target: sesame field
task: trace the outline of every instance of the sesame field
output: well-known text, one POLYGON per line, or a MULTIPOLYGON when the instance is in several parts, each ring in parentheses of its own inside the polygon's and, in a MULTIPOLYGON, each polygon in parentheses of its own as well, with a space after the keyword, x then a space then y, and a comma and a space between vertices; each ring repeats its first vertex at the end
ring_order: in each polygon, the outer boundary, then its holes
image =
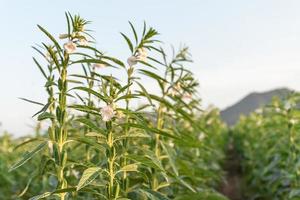
POLYGON ((78 15, 67 12, 61 23, 66 27, 59 33, 53 33, 46 28, 47 24, 37 25, 37 29, 44 39, 33 46, 34 53, 31 67, 40 72, 40 79, 44 82, 41 86, 47 98, 40 102, 27 96, 19 98, 29 106, 39 108, 32 114, 36 125, 31 135, 16 137, 5 131, 0 134, 0 200, 148 200, 300 200, 300 194, 300 134, 300 113, 299 108, 300 96, 295 91, 284 98, 273 98, 272 102, 246 116, 242 116, 236 124, 231 127, 222 121, 219 109, 213 106, 203 107, 199 92, 199 84, 193 73, 192 58, 188 47, 183 45, 178 48, 169 47, 161 41, 159 32, 146 23, 137 26, 130 22, 125 30, 119 34, 127 48, 123 51, 128 53, 126 59, 119 58, 98 47, 92 30, 96 30, 92 23, 78 15))

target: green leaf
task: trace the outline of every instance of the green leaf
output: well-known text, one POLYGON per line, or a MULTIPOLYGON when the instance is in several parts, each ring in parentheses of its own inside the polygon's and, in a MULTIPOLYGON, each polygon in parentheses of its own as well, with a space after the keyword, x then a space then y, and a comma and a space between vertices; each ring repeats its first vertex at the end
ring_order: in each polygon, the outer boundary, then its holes
POLYGON ((83 87, 74 87, 76 88, 72 88, 72 90, 79 90, 84 91, 97 97, 107 103, 108 102, 108 98, 107 100, 104 96, 97 92, 89 88, 83 87))
POLYGON ((15 150, 23 146, 32 142, 39 141, 46 141, 42 138, 30 138, 32 139, 27 139, 16 146, 14 147, 14 151, 15 150))
POLYGON ((77 191, 78 191, 89 184, 99 176, 99 175, 102 170, 100 167, 93 167, 89 168, 84 171, 82 176, 77 186, 77 191))
POLYGON ((131 52, 133 53, 133 46, 130 40, 125 34, 121 33, 120 33, 126 41, 128 45, 131 52))
POLYGON ((53 114, 46 112, 43 113, 38 116, 38 121, 41 121, 47 119, 55 119, 55 116, 53 114))
POLYGON ((33 59, 35 63, 38 67, 41 72, 46 79, 47 79, 47 76, 45 72, 42 67, 34 57, 33 58, 33 59))
POLYGON ((163 167, 162 166, 157 159, 153 159, 153 157, 144 155, 145 156, 135 155, 131 154, 133 155, 128 155, 124 157, 128 157, 126 158, 133 160, 142 164, 142 165, 156 169, 160 171, 164 171, 163 167))
POLYGON ((154 30, 151 26, 148 31, 144 37, 144 40, 147 40, 156 35, 158 35, 158 33, 155 29, 154 30))
POLYGON ((62 51, 62 50, 60 46, 53 36, 45 29, 41 26, 39 25, 37 25, 40 30, 54 43, 56 47, 59 52, 62 51))
POLYGON ((46 192, 46 193, 35 196, 29 199, 30 200, 37 200, 45 198, 50 196, 53 194, 50 192, 46 192))
POLYGON ((151 136, 141 133, 132 133, 127 135, 117 136, 115 139, 115 141, 124 139, 129 138, 148 138, 151 136))
POLYGON ((46 104, 45 104, 43 108, 32 116, 33 117, 34 117, 39 114, 46 111, 49 107, 51 104, 52 103, 48 103, 46 104))
POLYGON ((138 60, 138 62, 143 64, 147 66, 156 70, 158 69, 156 67, 152 65, 147 62, 141 61, 143 60, 138 60))
POLYGON ((191 194, 179 195, 174 199, 177 200, 187 200, 191 199, 196 200, 229 200, 229 199, 222 195, 216 192, 212 191, 202 191, 204 192, 195 193, 191 194))
POLYGON ((67 12, 65 12, 65 16, 67 21, 67 25, 68 35, 69 37, 71 35, 71 31, 70 20, 67 12))
POLYGON ((180 139, 177 136, 173 135, 170 133, 164 130, 156 129, 158 128, 149 127, 144 125, 131 123, 127 123, 125 124, 120 124, 123 126, 127 126, 131 127, 145 130, 147 132, 158 134, 163 136, 168 137, 175 139, 180 139))
POLYGON ((68 187, 70 188, 58 189, 53 192, 52 193, 52 194, 56 194, 65 193, 72 192, 76 191, 76 187, 68 187))
POLYGON ((114 63, 119 65, 120 66, 124 67, 125 68, 126 67, 124 63, 116 58, 106 56, 102 56, 103 59, 106 59, 111 61, 114 62, 114 63))
POLYGON ((71 74, 69 76, 80 78, 83 78, 87 80, 100 81, 99 79, 93 78, 87 75, 83 76, 85 75, 71 74))
POLYGON ((24 154, 21 160, 20 160, 12 166, 11 167, 9 170, 9 172, 10 172, 16 169, 24 164, 29 160, 37 153, 40 151, 46 146, 47 142, 44 142, 40 144, 35 148, 31 151, 24 154))
POLYGON ((139 96, 134 94, 127 94, 129 95, 124 95, 120 97, 119 97, 114 101, 117 102, 124 99, 130 99, 139 98, 139 96))
MULTIPOLYGON (((182 117, 188 121, 192 124, 197 126, 197 128, 204 132, 205 134, 206 132, 206 130, 205 130, 198 125, 195 121, 195 120, 191 118, 190 114, 183 110, 182 108, 173 106, 170 102, 165 99, 152 94, 148 94, 151 98, 152 99, 161 103, 167 107, 171 109, 182 116, 182 117)), ((141 95, 146 95, 142 93, 141 93, 141 95)))
POLYGON ((179 174, 175 163, 174 156, 175 158, 175 154, 174 150, 169 147, 163 144, 165 143, 161 142, 161 146, 162 146, 164 151, 167 155, 168 156, 169 162, 176 176, 180 175, 179 174))
POLYGON ((77 121, 84 124, 88 127, 102 134, 102 135, 106 135, 106 134, 105 130, 104 130, 96 125, 92 120, 85 118, 79 118, 75 120, 77 121))
POLYGON ((101 151, 103 151, 106 149, 103 146, 93 140, 89 139, 89 138, 77 136, 72 136, 74 137, 69 137, 70 140, 77 141, 77 142, 89 145, 92 147, 93 147, 101 151))
MULTIPOLYGON (((141 191, 142 191, 147 195, 149 199, 154 200, 171 200, 162 194, 156 191, 151 190, 147 189, 141 189, 141 191)), ((197 199, 192 199, 195 200, 197 199)))
POLYGON ((19 198, 23 196, 27 191, 32 181, 35 177, 30 177, 27 183, 25 188, 24 188, 20 194, 18 194, 18 196, 19 198))
POLYGON ((110 66, 110 64, 99 59, 80 59, 82 60, 78 60, 71 63, 73 64, 82 63, 87 63, 94 64, 98 63, 99 64, 104 64, 108 66, 110 66))
POLYGON ((80 48, 87 49, 94 51, 94 52, 100 54, 100 55, 104 54, 95 48, 90 46, 83 46, 79 45, 76 47, 80 48))
POLYGON ((120 171, 124 171, 129 172, 138 171, 138 165, 136 164, 128 164, 130 165, 123 166, 120 170, 120 171))
POLYGON ((161 77, 157 75, 157 74, 147 70, 141 69, 138 70, 143 74, 147 75, 147 76, 152 78, 158 81, 161 81, 167 83, 168 81, 161 77))
POLYGON ((47 192, 43 194, 35 196, 29 199, 30 200, 36 200, 43 199, 50 196, 54 194, 66 193, 76 191, 76 188, 72 187, 71 188, 67 188, 55 190, 54 192, 47 192))
POLYGON ((175 175, 170 175, 172 176, 181 184, 188 189, 194 193, 196 193, 196 191, 190 184, 185 181, 180 177, 175 175))
POLYGON ((129 21, 129 23, 134 34, 135 40, 137 45, 138 41, 138 37, 134 27, 132 23, 129 21))
POLYGON ((18 98, 25 101, 26 101, 30 103, 36 104, 42 106, 44 106, 44 104, 34 101, 24 98, 18 98))
POLYGON ((154 105, 151 98, 148 93, 146 89, 143 85, 136 81, 136 82, 142 90, 143 93, 148 100, 151 105, 153 106, 154 105))
POLYGON ((289 192, 289 196, 287 197, 291 198, 300 197, 300 189, 293 189, 289 192))
POLYGON ((100 116, 99 111, 99 110, 93 107, 84 105, 71 105, 67 107, 83 112, 88 113, 95 115, 100 116))
POLYGON ((89 132, 85 134, 85 136, 90 137, 94 137, 105 138, 106 140, 106 136, 102 134, 95 132, 89 132))

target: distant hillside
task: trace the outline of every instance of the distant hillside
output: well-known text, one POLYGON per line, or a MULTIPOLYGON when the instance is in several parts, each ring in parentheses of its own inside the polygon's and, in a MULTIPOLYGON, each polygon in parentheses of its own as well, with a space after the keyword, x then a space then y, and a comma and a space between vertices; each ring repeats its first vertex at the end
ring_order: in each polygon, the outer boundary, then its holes
POLYGON ((221 116, 224 121, 229 125, 234 125, 237 121, 239 118, 241 114, 246 115, 254 111, 258 108, 263 106, 271 102, 272 98, 272 97, 277 96, 281 98, 282 98, 288 95, 292 90, 290 90, 286 88, 280 88, 282 89, 277 89, 265 92, 259 93, 255 92, 248 95, 241 100, 235 104, 221 111, 221 116))

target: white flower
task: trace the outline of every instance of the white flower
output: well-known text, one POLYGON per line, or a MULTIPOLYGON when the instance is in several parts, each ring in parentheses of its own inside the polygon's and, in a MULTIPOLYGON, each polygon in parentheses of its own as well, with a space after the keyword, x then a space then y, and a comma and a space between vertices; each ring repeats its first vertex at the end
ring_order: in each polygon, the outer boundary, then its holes
POLYGON ((132 56, 127 59, 127 63, 128 63, 130 67, 134 65, 136 65, 138 60, 136 56, 132 56))
POLYGON ((180 92, 181 88, 182 90, 181 85, 178 81, 175 85, 175 83, 173 83, 171 88, 169 89, 168 94, 172 96, 172 97, 177 96, 181 93, 180 92))
POLYGON ((188 101, 189 100, 193 99, 192 98, 192 94, 188 93, 184 93, 183 95, 183 99, 188 101))
POLYGON ((205 138, 205 134, 201 132, 198 136, 198 140, 201 141, 205 138))
POLYGON ((181 90, 181 83, 179 82, 177 82, 175 86, 175 89, 180 90, 181 90))
POLYGON ((299 121, 296 119, 290 119, 290 123, 293 125, 294 125, 299 121))
MULTIPOLYGON (((73 32, 72 34, 71 32, 71 36, 72 38, 76 37, 77 33, 73 32)), ((78 34, 78 36, 79 36, 79 35, 78 34)))
POLYGON ((87 40, 82 38, 82 39, 79 40, 79 44, 82 46, 88 46, 88 41, 87 40))
POLYGON ((147 58, 147 53, 145 48, 140 48, 138 49, 137 58, 136 56, 137 60, 144 61, 145 62, 147 58))
POLYGON ((52 141, 48 141, 48 146, 50 154, 54 153, 53 152, 53 145, 52 141))
POLYGON ((95 68, 105 68, 106 66, 106 64, 102 63, 94 63, 93 66, 95 68))
POLYGON ((135 55, 133 55, 127 59, 127 63, 128 63, 130 67, 137 64, 138 61, 142 61, 145 62, 147 58, 147 53, 145 48, 140 48, 137 50, 137 54, 135 55))
POLYGON ((172 148, 174 148, 175 145, 174 144, 171 140, 169 143, 169 146, 172 148))
POLYGON ((121 111, 117 111, 116 117, 119 119, 123 119, 125 116, 123 112, 121 111))
POLYGON ((108 105, 106 106, 101 109, 101 114, 103 121, 107 122, 108 121, 109 121, 114 117, 115 113, 112 105, 108 105))
POLYGON ((166 107, 162 107, 161 110, 161 112, 166 113, 168 112, 166 111, 168 111, 166 107))
POLYGON ((77 47, 76 48, 76 44, 71 41, 68 42, 64 44, 64 48, 67 54, 68 53, 69 54, 75 52, 77 47))
POLYGON ((145 62, 147 58, 147 57, 137 55, 139 56, 136 57, 138 61, 142 61, 145 62))
POLYGON ((177 96, 179 93, 176 89, 172 88, 170 90, 169 88, 168 94, 173 97, 177 96))
POLYGON ((63 39, 68 38, 69 35, 67 34, 60 34, 59 37, 59 39, 63 39))
POLYGON ((147 52, 145 48, 139 48, 138 50, 138 54, 141 56, 143 56, 147 57, 147 52))
POLYGON ((76 170, 72 169, 74 170, 71 171, 74 176, 78 179, 80 177, 80 173, 76 170))

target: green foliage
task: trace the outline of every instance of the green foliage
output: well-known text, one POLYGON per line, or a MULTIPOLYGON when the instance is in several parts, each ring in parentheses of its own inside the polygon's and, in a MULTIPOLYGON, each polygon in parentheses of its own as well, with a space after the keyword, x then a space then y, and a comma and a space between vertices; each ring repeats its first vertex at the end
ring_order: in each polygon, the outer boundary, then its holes
POLYGON ((248 196, 252 197, 252 199, 272 199, 277 200, 300 199, 299 188, 299 144, 300 138, 298 133, 300 126, 299 121, 300 117, 299 106, 300 98, 299 94, 291 94, 288 98, 281 100, 277 98, 273 100, 272 104, 260 109, 253 113, 248 117, 243 117, 234 129, 236 142, 240 152, 243 157, 243 165, 248 196))
MULTIPOLYGON (((44 61, 34 58, 34 62, 45 79, 45 88, 48 98, 45 104, 23 98, 27 102, 37 104, 43 107, 34 116, 48 127, 45 133, 19 146, 19 152, 28 152, 15 164, 5 163, 0 175, 5 177, 5 187, 0 189, 0 195, 6 194, 5 198, 36 199, 103 199, 107 200, 118 199, 155 199, 159 200, 195 198, 226 199, 215 190, 223 176, 221 165, 224 157, 223 152, 224 142, 223 137, 226 126, 220 121, 218 109, 210 109, 204 112, 200 108, 201 101, 197 96, 198 83, 191 72, 184 67, 191 61, 187 46, 183 47, 171 57, 167 57, 166 51, 158 45, 158 32, 145 24, 141 35, 130 22, 134 43, 129 36, 121 33, 131 52, 126 63, 110 55, 105 55, 94 46, 95 41, 86 26, 90 23, 77 15, 66 13, 67 31, 57 39, 41 26, 37 27, 46 35, 48 46, 44 43, 39 47, 33 47, 44 61), (117 78, 110 74, 115 69, 126 75, 117 78), (144 79, 151 80, 151 85, 145 85, 144 79), (14 171, 7 175, 7 165, 14 171), (10 186, 17 183, 15 191, 11 191, 10 186), (61 40, 66 40, 63 45, 61 40)), ((15 161, 19 154, 8 153, 4 148, 4 155, 15 161)), ((7 140, 6 136, 1 140, 7 140)))

